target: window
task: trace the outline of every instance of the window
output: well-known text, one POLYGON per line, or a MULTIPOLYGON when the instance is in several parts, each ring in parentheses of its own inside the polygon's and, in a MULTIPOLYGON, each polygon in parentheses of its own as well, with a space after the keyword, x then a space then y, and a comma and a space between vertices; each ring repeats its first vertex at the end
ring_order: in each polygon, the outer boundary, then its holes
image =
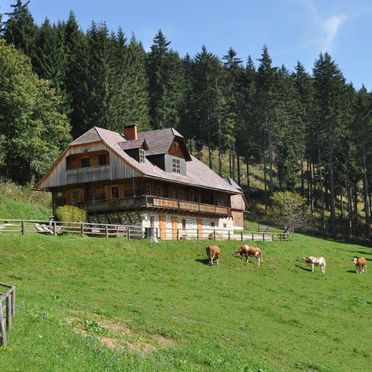
POLYGON ((77 203, 80 200, 79 195, 79 191, 73 191, 72 194, 72 201, 73 203, 77 203))
POLYGON ((227 228, 227 224, 225 223, 223 223, 223 228, 227 228))
POLYGON ((210 223, 211 227, 215 227, 215 222, 212 222, 210 223))
POLYGON ((95 200, 105 200, 105 190, 103 186, 95 186, 94 194, 95 198, 95 200))
POLYGON ((112 199, 118 199, 119 197, 119 190, 118 186, 113 186, 111 189, 111 193, 112 199))
POLYGON ((102 166, 107 164, 107 157, 104 153, 103 155, 99 155, 99 165, 102 166))
POLYGON ((173 172, 178 173, 180 173, 180 160, 178 159, 172 159, 172 166, 173 172))
POLYGON ((143 149, 139 149, 139 161, 140 163, 144 163, 145 161, 145 151, 143 149))
POLYGON ((182 229, 186 229, 186 219, 182 219, 182 229))
POLYGON ((90 167, 90 159, 88 158, 82 158, 81 161, 81 166, 82 168, 89 167, 90 167))

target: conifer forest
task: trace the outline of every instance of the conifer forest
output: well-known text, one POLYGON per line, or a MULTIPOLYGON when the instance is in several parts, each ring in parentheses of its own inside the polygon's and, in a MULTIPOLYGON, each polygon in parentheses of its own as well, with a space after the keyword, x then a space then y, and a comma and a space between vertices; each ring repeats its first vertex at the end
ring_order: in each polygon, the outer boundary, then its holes
POLYGON ((260 56, 238 56, 232 45, 221 59, 204 45, 196 55, 180 56, 162 31, 158 31, 149 50, 145 50, 141 42, 121 29, 111 30, 103 23, 93 23, 84 31, 72 11, 67 19, 55 24, 46 19, 42 24, 36 24, 26 1, 16 0, 9 11, 0 10, 0 177, 22 184, 35 182, 43 175, 67 144, 92 127, 96 126, 120 132, 125 124, 136 123, 141 131, 174 127, 185 137, 191 153, 198 158, 203 153, 205 162, 222 176, 230 176, 243 188, 249 203, 259 196, 268 214, 274 191, 290 191, 301 194, 315 219, 318 231, 334 236, 338 234, 371 239, 372 199, 372 93, 363 86, 359 89, 348 83, 337 63, 328 53, 318 53, 311 71, 307 71, 299 60, 295 66, 273 66, 269 48, 264 45, 260 56), (258 165, 262 171, 262 190, 254 190, 250 184, 250 171, 258 165))

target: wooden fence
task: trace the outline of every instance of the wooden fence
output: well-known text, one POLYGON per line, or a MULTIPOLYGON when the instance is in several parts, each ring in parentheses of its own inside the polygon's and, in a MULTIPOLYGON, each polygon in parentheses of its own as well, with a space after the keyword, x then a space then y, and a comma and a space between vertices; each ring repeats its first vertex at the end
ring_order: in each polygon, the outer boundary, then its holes
MULTIPOLYGON (((29 220, 0 219, 0 235, 4 233, 19 233, 23 235, 27 233, 39 233, 56 236, 64 233, 93 236, 98 237, 122 237, 130 239, 140 239, 149 237, 149 228, 144 228, 140 226, 130 225, 123 225, 92 223, 84 223, 29 220)), ((155 228, 155 234, 158 239, 165 240, 205 240, 209 239, 214 240, 267 241, 279 241, 291 239, 291 234, 279 232, 268 227, 258 225, 257 229, 252 228, 248 231, 241 232, 237 233, 230 230, 216 227, 182 228, 169 228, 165 227, 155 228)))
POLYGON ((233 232, 230 230, 218 228, 207 228, 193 228, 179 229, 175 230, 171 228, 155 228, 156 236, 158 239, 165 240, 226 240, 253 241, 280 241, 291 240, 292 236, 288 233, 273 232, 260 232, 256 231, 248 232, 233 232))
POLYGON ((0 290, 5 287, 6 291, 4 292, 0 291, 0 346, 6 346, 7 342, 7 331, 9 331, 12 325, 16 307, 15 304, 15 287, 4 283, 0 283, 0 290))
POLYGON ((20 233, 23 235, 27 233, 40 233, 48 235, 59 235, 63 233, 108 237, 125 237, 129 239, 135 238, 139 239, 143 237, 143 229, 139 226, 92 223, 66 222, 60 222, 52 221, 54 222, 34 220, 2 219, 0 219, 0 234, 5 233, 20 233))

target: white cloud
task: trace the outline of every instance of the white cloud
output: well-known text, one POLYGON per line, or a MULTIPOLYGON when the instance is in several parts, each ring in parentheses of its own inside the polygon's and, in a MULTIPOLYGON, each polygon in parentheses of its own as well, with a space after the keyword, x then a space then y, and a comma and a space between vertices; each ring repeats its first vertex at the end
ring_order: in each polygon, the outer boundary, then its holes
POLYGON ((340 16, 333 16, 329 18, 326 19, 323 23, 323 27, 325 34, 325 41, 324 39, 322 50, 323 52, 330 51, 332 48, 333 43, 339 31, 341 26, 346 19, 347 18, 343 15, 338 15, 340 16))

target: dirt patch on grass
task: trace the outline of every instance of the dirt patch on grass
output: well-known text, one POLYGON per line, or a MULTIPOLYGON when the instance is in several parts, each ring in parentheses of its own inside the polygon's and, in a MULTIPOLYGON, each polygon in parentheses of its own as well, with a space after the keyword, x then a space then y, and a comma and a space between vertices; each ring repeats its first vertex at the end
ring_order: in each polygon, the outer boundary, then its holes
POLYGON ((103 346, 113 350, 117 350, 121 351, 128 350, 138 353, 149 353, 161 348, 169 348, 175 345, 174 340, 168 337, 162 335, 137 332, 127 326, 126 324, 113 321, 98 315, 94 315, 92 319, 86 319, 82 316, 71 316, 67 318, 67 324, 78 334, 84 337, 92 336, 97 338, 103 346))

